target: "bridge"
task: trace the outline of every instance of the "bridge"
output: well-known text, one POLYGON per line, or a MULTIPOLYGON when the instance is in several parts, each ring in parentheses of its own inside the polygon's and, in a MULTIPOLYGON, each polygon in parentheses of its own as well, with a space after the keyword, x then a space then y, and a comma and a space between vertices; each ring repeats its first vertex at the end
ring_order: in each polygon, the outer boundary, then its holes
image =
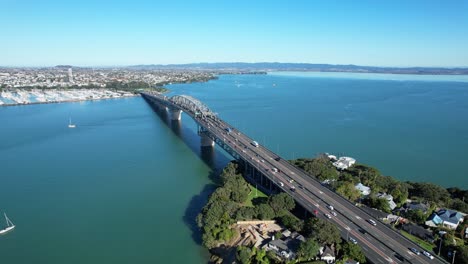
POLYGON ((354 238, 362 248, 368 260, 373 263, 412 263, 416 264, 437 263, 447 263, 442 259, 436 256, 432 260, 423 255, 416 255, 409 248, 415 248, 421 252, 425 250, 406 238, 386 224, 373 217, 341 196, 327 188, 315 179, 309 176, 304 171, 285 160, 262 145, 254 144, 252 139, 221 119, 203 103, 193 97, 182 95, 168 97, 156 92, 145 92, 141 95, 147 102, 155 107, 168 112, 172 120, 180 120, 182 111, 194 119, 198 126, 198 133, 201 138, 201 147, 212 147, 217 144, 243 165, 247 176, 265 188, 272 190, 278 190, 288 193, 301 206, 307 211, 314 214, 318 217, 334 223, 340 231, 342 237, 347 240, 354 238), (329 207, 333 206, 336 216, 331 214, 329 207), (376 225, 372 225, 371 220, 375 221, 376 225), (327 217, 327 213, 331 218, 327 217))

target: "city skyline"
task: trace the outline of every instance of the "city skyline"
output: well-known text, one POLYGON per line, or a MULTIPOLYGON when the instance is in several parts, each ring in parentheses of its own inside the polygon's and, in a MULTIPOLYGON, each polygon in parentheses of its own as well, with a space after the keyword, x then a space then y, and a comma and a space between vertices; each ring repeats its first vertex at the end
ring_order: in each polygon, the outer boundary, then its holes
POLYGON ((0 66, 53 66, 63 64, 77 66, 122 66, 146 64, 177 64, 207 62, 259 62, 314 63, 392 67, 468 67, 468 19, 464 13, 468 6, 468 2, 445 3, 440 1, 395 1, 377 4, 371 1, 352 2, 324 1, 308 2, 304 1, 276 2, 257 1, 253 3, 238 0, 234 3, 220 3, 213 1, 193 2, 175 1, 168 3, 137 1, 126 3, 119 1, 106 1, 98 3, 83 1, 76 5, 59 1, 36 2, 32 1, 7 1, 3 3, 0 21, 5 26, 2 31, 5 38, 0 44, 0 66))

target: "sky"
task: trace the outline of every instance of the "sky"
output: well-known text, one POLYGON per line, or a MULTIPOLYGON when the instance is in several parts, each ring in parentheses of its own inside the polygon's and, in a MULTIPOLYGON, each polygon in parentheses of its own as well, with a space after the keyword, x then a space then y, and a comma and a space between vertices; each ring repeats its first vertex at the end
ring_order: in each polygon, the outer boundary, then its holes
POLYGON ((449 67, 468 67, 468 0, 447 1, 443 0, 342 1, 324 0, 285 1, 241 0, 194 1, 166 0, 101 1, 97 0, 63 1, 40 1, 0 0, 0 66, 52 66, 62 64, 80 66, 118 66, 144 64, 172 64, 206 62, 294 62, 406 67, 410 66, 449 67))

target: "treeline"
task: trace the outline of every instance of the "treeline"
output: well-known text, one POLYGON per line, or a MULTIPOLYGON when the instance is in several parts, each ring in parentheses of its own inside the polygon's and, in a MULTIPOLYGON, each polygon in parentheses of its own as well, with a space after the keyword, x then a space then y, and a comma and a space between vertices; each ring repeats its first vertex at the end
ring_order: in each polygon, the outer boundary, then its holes
MULTIPOLYGON (((354 259, 364 264, 366 260, 360 246, 341 240, 339 229, 333 224, 327 221, 313 217, 303 221, 291 213, 295 206, 295 201, 285 193, 281 193, 267 197, 255 198, 251 206, 247 202, 251 188, 242 176, 236 163, 229 163, 221 174, 221 185, 211 195, 208 201, 197 218, 197 224, 201 228, 203 245, 209 249, 214 249, 228 243, 238 235, 232 225, 240 220, 274 220, 290 230, 303 234, 306 240, 300 244, 297 254, 297 259, 290 262, 313 260, 317 255, 321 245, 334 245, 336 253, 344 259, 354 259)), ((239 246, 236 251, 236 257, 237 261, 244 264, 253 263, 281 263, 273 252, 255 248, 251 246, 239 246)), ((274 235, 278 238, 281 237, 281 233, 274 235)))
POLYGON ((429 204, 433 207, 446 207, 466 213, 468 213, 468 190, 464 190, 454 187, 446 189, 440 186, 430 183, 408 182, 410 181, 402 182, 390 176, 385 176, 380 173, 378 169, 362 164, 356 164, 346 170, 342 171, 337 170, 326 155, 320 155, 312 159, 300 159, 292 160, 291 163, 301 168, 309 174, 309 176, 314 177, 321 181, 328 180, 330 185, 335 191, 351 201, 357 201, 361 196, 359 191, 355 189, 355 185, 360 183, 371 188, 372 194, 363 201, 365 203, 373 207, 381 210, 387 212, 391 211, 386 200, 375 196, 379 192, 383 192, 392 195, 393 199, 397 206, 402 206, 408 198, 429 204))

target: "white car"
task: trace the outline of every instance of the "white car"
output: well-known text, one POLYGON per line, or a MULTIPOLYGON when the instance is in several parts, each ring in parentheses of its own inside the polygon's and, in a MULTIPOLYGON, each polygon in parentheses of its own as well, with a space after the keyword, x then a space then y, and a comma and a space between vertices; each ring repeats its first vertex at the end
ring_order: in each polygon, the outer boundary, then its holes
POLYGON ((335 216, 337 216, 337 213, 334 211, 332 211, 331 214, 335 216))
POLYGON ((289 183, 293 183, 295 181, 293 179, 289 179, 289 183))
POLYGON ((326 217, 330 219, 332 218, 330 214, 325 214, 326 217))
POLYGON ((434 256, 429 253, 430 252, 424 251, 423 250, 423 254, 427 257, 431 259, 434 259, 434 256))
POLYGON ((357 244, 357 240, 355 239, 350 237, 349 239, 351 243, 356 244, 357 244))
POLYGON ((332 205, 328 205, 328 207, 327 205, 328 209, 332 210, 333 212, 334 208, 332 205))

